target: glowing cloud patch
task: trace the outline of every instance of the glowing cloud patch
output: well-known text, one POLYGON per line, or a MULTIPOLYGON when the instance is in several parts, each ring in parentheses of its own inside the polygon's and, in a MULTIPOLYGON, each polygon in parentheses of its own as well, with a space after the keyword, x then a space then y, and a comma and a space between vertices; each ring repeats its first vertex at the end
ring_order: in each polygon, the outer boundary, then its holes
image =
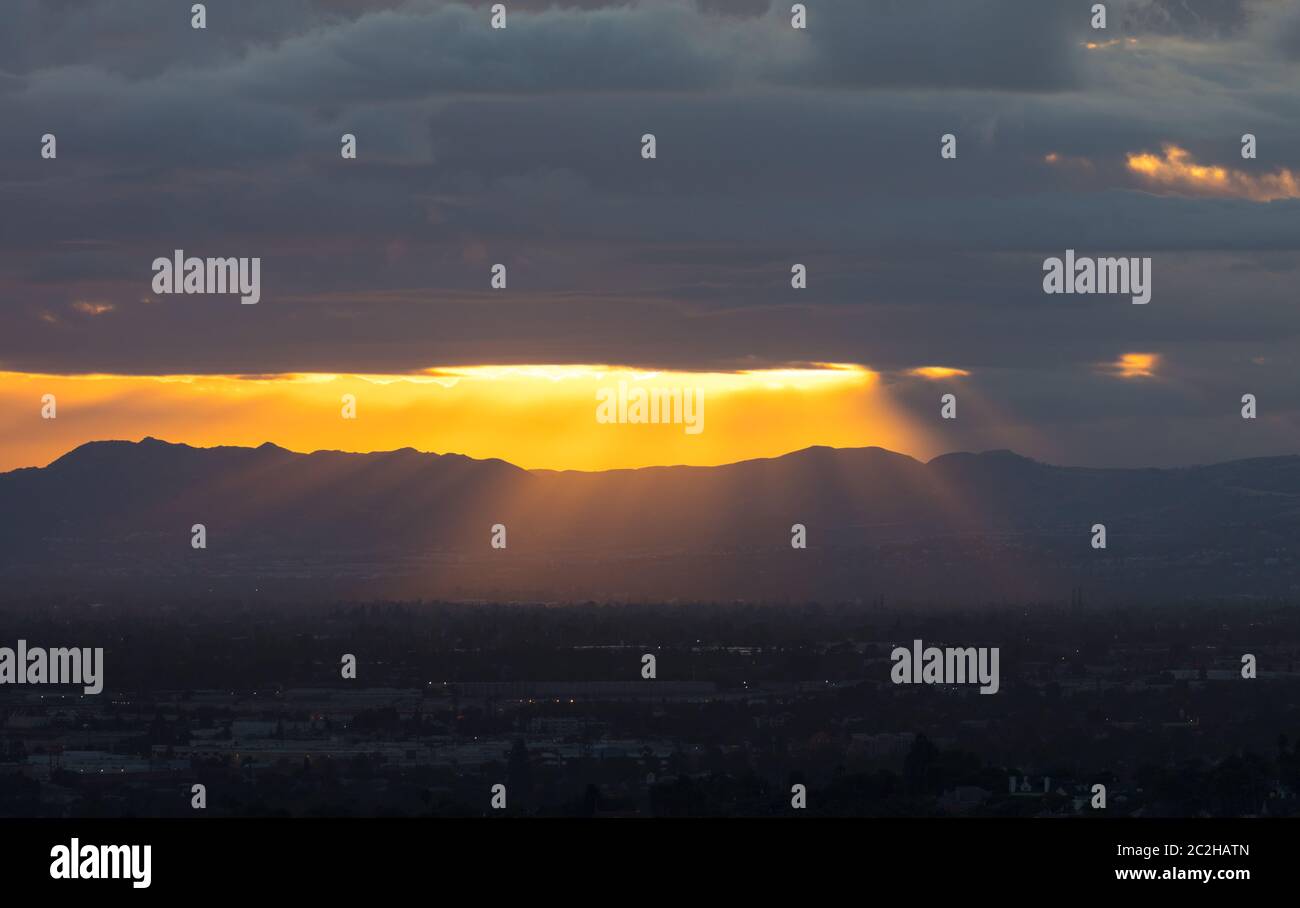
POLYGON ((1163 148, 1163 156, 1147 153, 1130 153, 1127 157, 1127 169, 1149 187, 1174 193, 1239 198, 1262 202, 1284 199, 1300 198, 1300 182, 1295 173, 1285 168, 1269 173, 1257 175, 1219 165, 1204 165, 1196 163, 1188 150, 1168 143, 1163 148))
POLYGON ((1070 156, 1053 151, 1042 156, 1042 161, 1049 166, 1069 172, 1078 172, 1091 173, 1094 169, 1094 163, 1085 157, 1070 156))
POLYGON ((1121 39, 1117 38, 1099 42, 1085 42, 1081 45, 1089 51, 1104 50, 1122 46, 1135 46, 1139 43, 1139 39, 1135 38, 1121 39))
POLYGON ((98 316, 113 311, 115 307, 108 303, 88 301, 77 301, 72 304, 72 308, 78 312, 91 317, 98 316))
POLYGON ((1103 365, 1103 370, 1123 379, 1153 378, 1159 365, 1160 358, 1158 354, 1150 353, 1125 353, 1115 362, 1103 365))
POLYGON ((939 366, 925 366, 912 369, 907 374, 914 376, 934 380, 956 377, 965 377, 971 375, 969 371, 956 368, 939 366))

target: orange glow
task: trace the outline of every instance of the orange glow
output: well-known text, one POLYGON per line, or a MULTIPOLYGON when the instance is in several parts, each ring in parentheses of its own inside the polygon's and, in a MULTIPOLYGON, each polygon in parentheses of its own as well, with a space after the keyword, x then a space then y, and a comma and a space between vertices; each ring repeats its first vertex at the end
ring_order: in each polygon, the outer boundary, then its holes
POLYGON ((1101 50, 1108 49, 1119 46, 1135 46, 1139 43, 1139 39, 1134 38, 1122 39, 1117 38, 1099 42, 1084 42, 1082 46, 1088 50, 1101 50))
POLYGON ((1151 353, 1125 353, 1114 363, 1108 364, 1107 369, 1122 378, 1129 379, 1154 377, 1155 371, 1159 364, 1159 355, 1151 353))
POLYGON ((908 374, 933 380, 955 377, 962 377, 969 376, 970 372, 956 368, 937 366, 926 366, 912 369, 908 374))
POLYGON ((858 365, 816 364, 806 368, 704 373, 647 371, 604 365, 536 365, 442 368, 397 375, 295 374, 268 375, 68 376, 0 372, 0 470, 43 464, 90 440, 157 438, 199 446, 276 444, 291 450, 385 451, 404 447, 483 458, 497 457, 526 468, 592 470, 665 464, 711 465, 782 454, 812 445, 844 447, 877 445, 917 456, 937 454, 924 432, 896 413, 878 374, 858 365), (619 388, 703 398, 702 429, 692 435, 683 419, 658 423, 602 422, 597 418, 599 394, 616 395, 619 388), (42 419, 42 398, 49 393, 56 397, 57 419, 42 419), (356 419, 343 419, 344 395, 355 395, 356 419))
POLYGON ((1186 149, 1171 144, 1163 146, 1163 157, 1148 153, 1130 153, 1127 157, 1127 168, 1150 186, 1170 191, 1191 194, 1242 198, 1260 202, 1300 197, 1300 182, 1292 171, 1282 168, 1275 172, 1256 175, 1218 165, 1203 165, 1195 163, 1186 149))
POLYGON ((84 301, 77 301, 73 303, 73 308, 80 313, 94 317, 114 310, 114 306, 108 303, 84 301))
POLYGON ((1054 151, 1043 156, 1043 161, 1048 164, 1067 171, 1076 171, 1091 172, 1095 169, 1092 161, 1083 157, 1076 157, 1063 155, 1054 151))

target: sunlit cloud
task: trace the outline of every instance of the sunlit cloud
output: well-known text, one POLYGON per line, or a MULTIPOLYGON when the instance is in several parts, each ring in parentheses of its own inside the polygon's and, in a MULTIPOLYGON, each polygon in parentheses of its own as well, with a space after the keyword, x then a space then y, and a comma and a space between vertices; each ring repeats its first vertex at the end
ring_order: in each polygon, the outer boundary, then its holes
POLYGON ((78 301, 72 303, 72 308, 76 311, 91 317, 98 316, 113 311, 115 307, 113 304, 103 302, 85 301, 78 301))
POLYGON ((1082 46, 1089 51, 1105 50, 1123 46, 1131 47, 1139 44, 1139 39, 1135 38, 1130 38, 1124 39, 1117 38, 1099 42, 1083 42, 1082 46))
POLYGON ((1127 157, 1127 169, 1150 187, 1177 193, 1240 198, 1261 202, 1283 199, 1300 198, 1300 182, 1295 173, 1285 168, 1272 172, 1257 175, 1219 165, 1204 165, 1196 163, 1187 150, 1173 144, 1165 144, 1162 155, 1147 153, 1130 153, 1127 157))
POLYGON ((1150 378, 1155 376, 1160 360, 1159 354, 1151 353, 1125 353, 1112 363, 1103 364, 1100 370, 1124 379, 1150 378))
POLYGON ((1065 155, 1059 152, 1054 151, 1046 154, 1042 157, 1043 162, 1055 168, 1071 172, 1078 171, 1091 173, 1095 168, 1093 162, 1085 157, 1065 155))
POLYGON ((963 377, 970 376, 970 372, 962 369, 942 366, 924 366, 909 370, 909 375, 935 380, 957 377, 963 377))

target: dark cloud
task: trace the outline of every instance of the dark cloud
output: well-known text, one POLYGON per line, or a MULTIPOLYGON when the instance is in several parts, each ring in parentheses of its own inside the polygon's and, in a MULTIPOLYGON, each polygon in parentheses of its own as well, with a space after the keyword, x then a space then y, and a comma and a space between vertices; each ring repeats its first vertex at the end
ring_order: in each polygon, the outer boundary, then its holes
POLYGON ((939 87, 1037 92, 1063 90, 1077 84, 1080 37, 1087 27, 1086 9, 1069 3, 1027 3, 1022 0, 984 0, 978 3, 961 3, 948 0, 885 0, 873 3, 849 2, 814 5, 810 11, 809 35, 818 51, 809 71, 820 82, 839 87, 939 87))
MULTIPOLYGON (((1178 35, 1208 39, 1216 39, 1240 34, 1251 20, 1251 0, 1111 0, 1116 12, 1115 24, 1126 34, 1157 34, 1178 35)), ((1275 6, 1287 0, 1264 0, 1255 7, 1275 6)))
POLYGON ((1300 6, 1292 6, 1289 10, 1277 16, 1275 20, 1276 27, 1274 32, 1276 45, 1289 60, 1300 61, 1300 6))

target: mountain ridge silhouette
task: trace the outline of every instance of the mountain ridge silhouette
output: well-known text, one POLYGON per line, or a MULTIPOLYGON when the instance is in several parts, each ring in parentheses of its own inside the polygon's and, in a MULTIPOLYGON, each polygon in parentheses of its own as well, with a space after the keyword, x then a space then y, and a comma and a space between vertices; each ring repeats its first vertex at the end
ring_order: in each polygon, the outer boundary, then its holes
POLYGON ((369 572, 382 578, 405 573, 433 578, 432 560, 461 566, 440 570, 466 588, 494 589, 497 581, 548 596, 555 586, 590 588, 591 599, 622 593, 614 564, 642 576, 634 586, 645 596, 770 592, 775 595, 840 596, 867 589, 1022 596, 1083 585, 1147 590, 1290 594, 1300 589, 1293 552, 1300 551, 1300 456, 1256 458, 1203 466, 1131 469, 1052 466, 1005 450, 943 454, 925 462, 882 448, 813 448, 716 466, 659 466, 591 472, 526 470, 502 460, 415 451, 296 453, 272 444, 199 448, 148 437, 139 441, 88 441, 47 465, 0 474, 0 575, 34 578, 105 573, 129 579, 209 572, 216 563, 231 577, 297 572, 315 579, 369 572), (203 552, 191 548, 191 527, 203 523, 209 543, 203 552), (1106 526, 1107 548, 1093 548, 1093 526, 1106 526), (808 548, 791 548, 795 524, 803 525, 808 548), (506 549, 490 546, 497 525, 507 528, 506 549))

